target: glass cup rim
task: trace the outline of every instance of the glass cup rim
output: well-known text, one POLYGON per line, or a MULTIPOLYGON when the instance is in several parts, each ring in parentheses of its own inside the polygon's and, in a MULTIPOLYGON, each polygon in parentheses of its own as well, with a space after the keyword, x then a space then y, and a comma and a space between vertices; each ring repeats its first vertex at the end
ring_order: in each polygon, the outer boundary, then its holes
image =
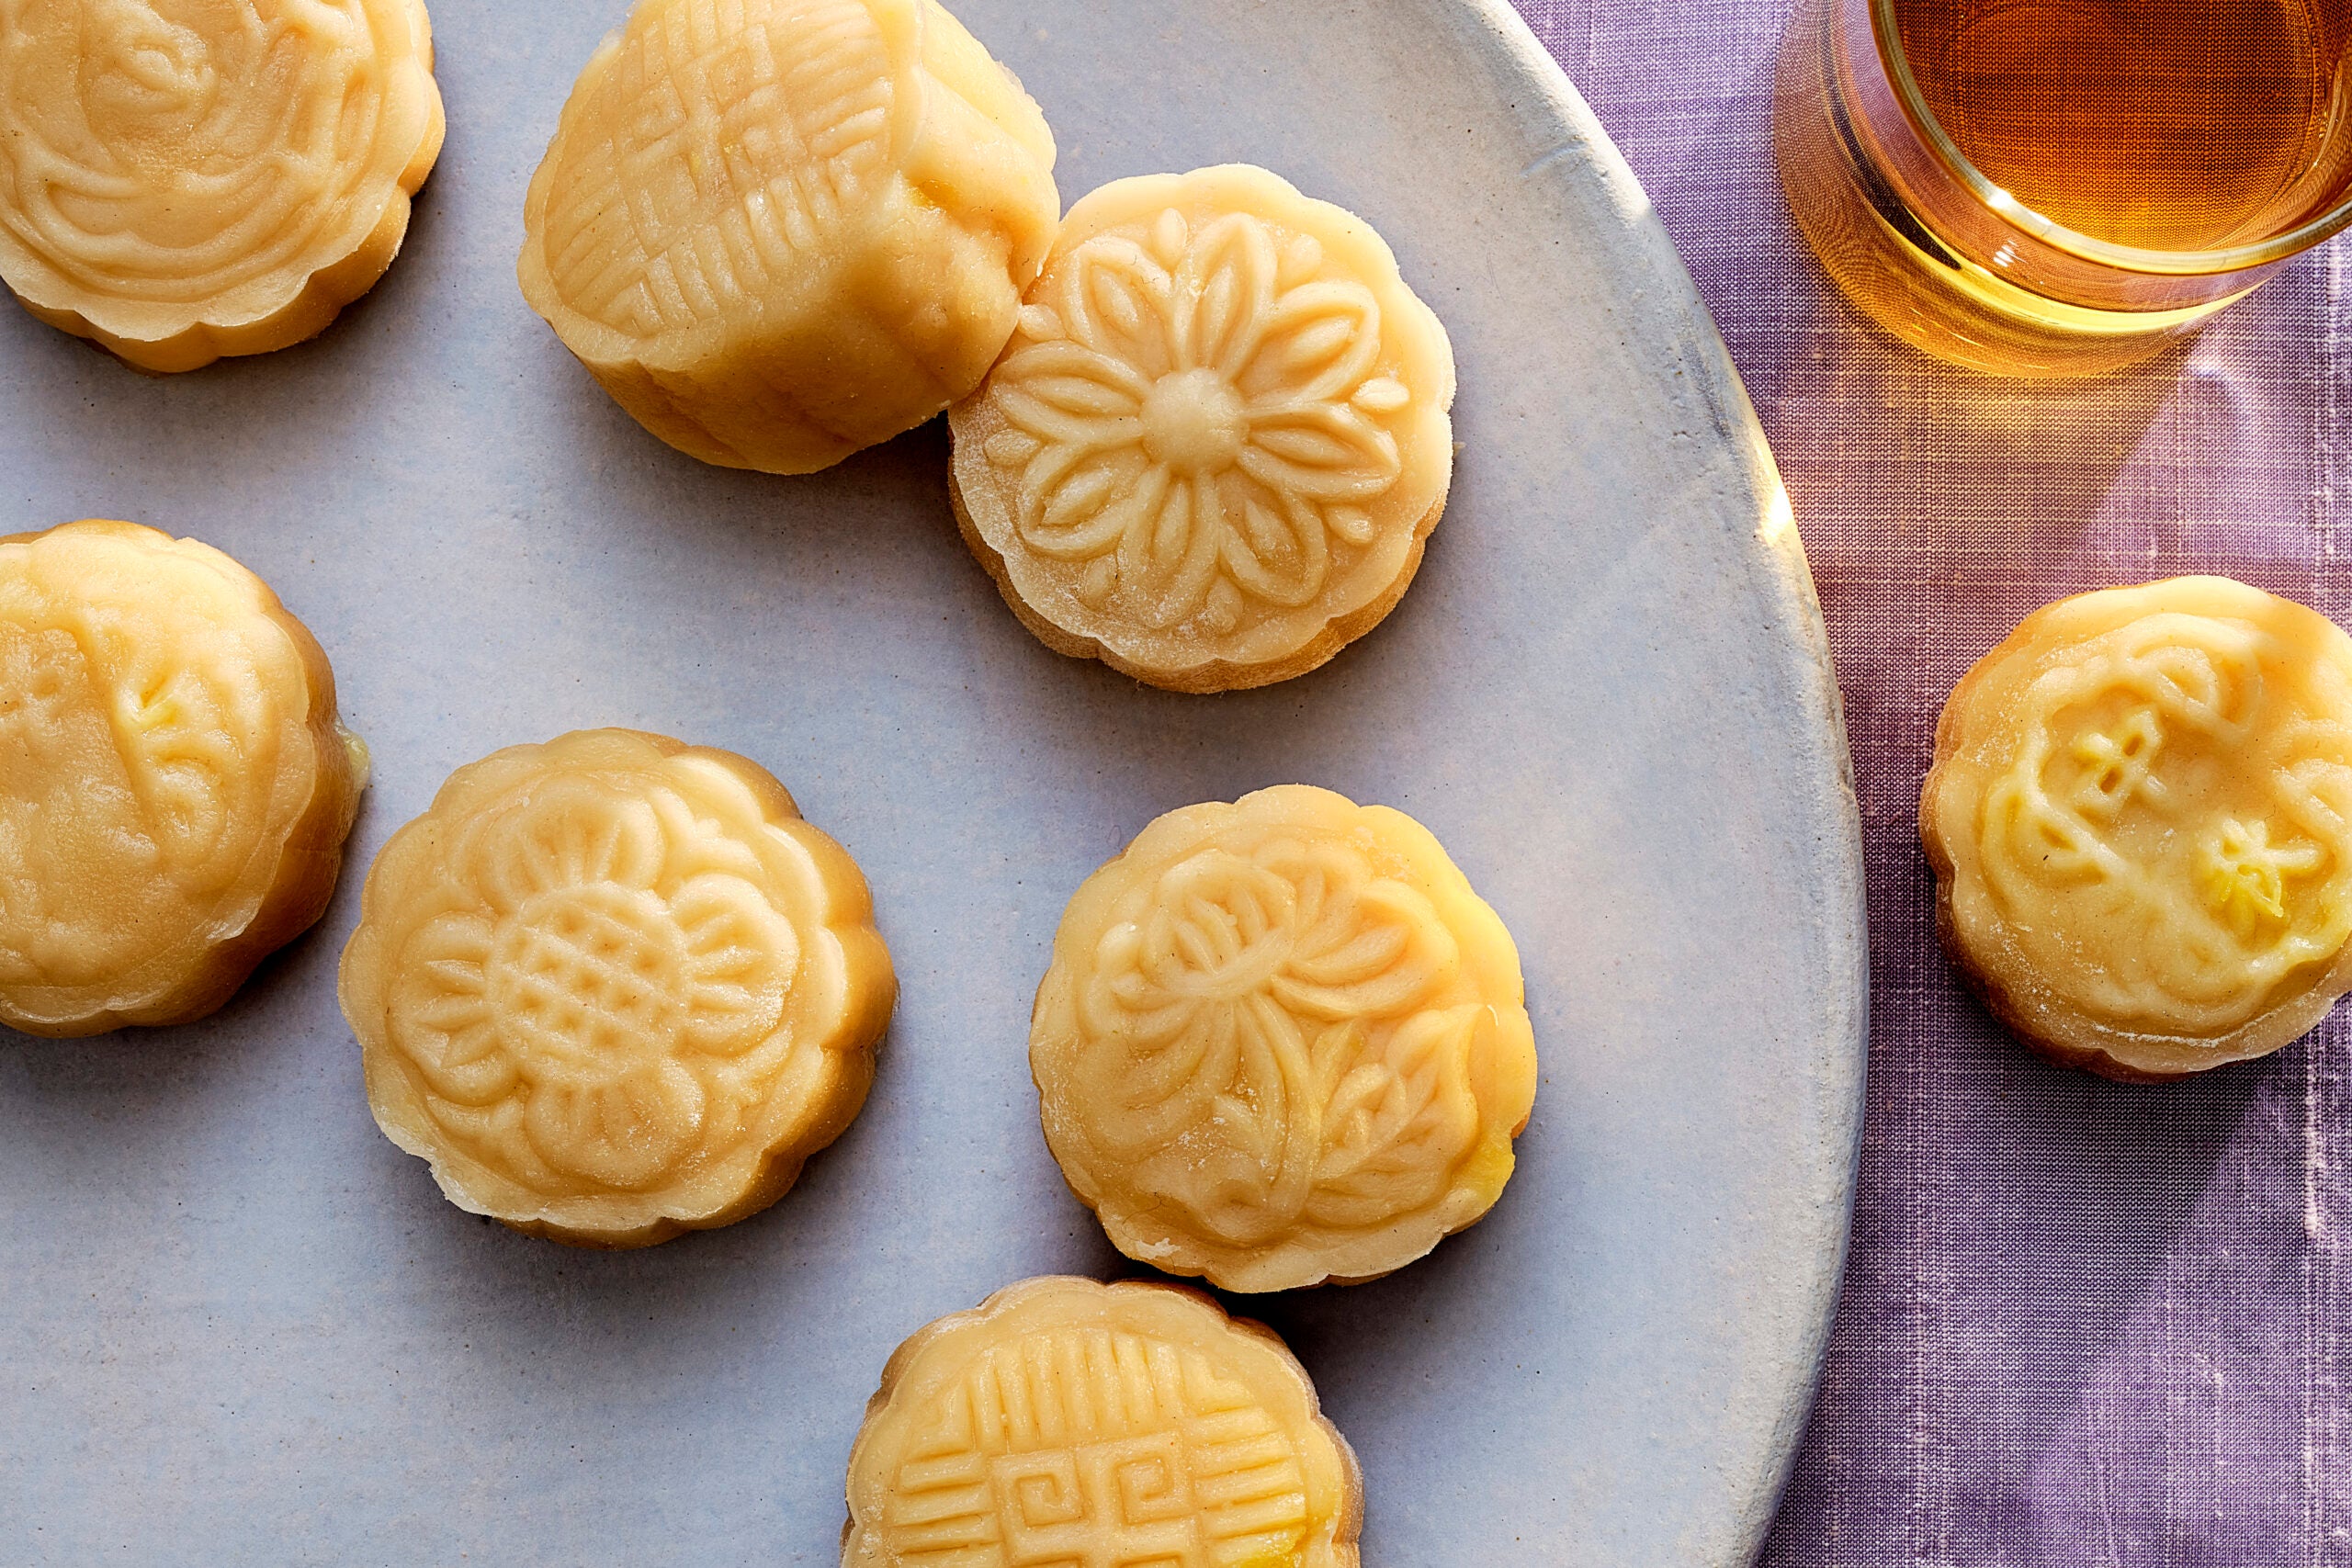
POLYGON ((1982 205, 2037 241, 2085 260, 2126 271, 2181 276, 2222 276, 2255 268, 2301 254, 2352 225, 2352 190, 2335 206, 2290 231, 2256 243, 2211 249, 2173 251, 2143 248, 2106 242, 2069 228, 2024 204, 1981 172, 1951 138, 1927 103, 1901 43, 1894 0, 1869 0, 1874 41, 1882 63, 1905 111, 1936 156, 1982 205))

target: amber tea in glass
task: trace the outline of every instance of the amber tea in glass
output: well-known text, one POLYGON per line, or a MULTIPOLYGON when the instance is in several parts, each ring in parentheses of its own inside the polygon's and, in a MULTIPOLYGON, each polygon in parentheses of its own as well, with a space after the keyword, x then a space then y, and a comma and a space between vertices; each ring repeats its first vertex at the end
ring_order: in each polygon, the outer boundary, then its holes
POLYGON ((1874 319, 1920 348, 1985 371, 2035 376, 2090 373, 2143 358, 2256 286, 2283 261, 2352 222, 2352 0, 1808 0, 1783 47, 1776 87, 1775 147, 1796 222, 1834 278, 1874 319))

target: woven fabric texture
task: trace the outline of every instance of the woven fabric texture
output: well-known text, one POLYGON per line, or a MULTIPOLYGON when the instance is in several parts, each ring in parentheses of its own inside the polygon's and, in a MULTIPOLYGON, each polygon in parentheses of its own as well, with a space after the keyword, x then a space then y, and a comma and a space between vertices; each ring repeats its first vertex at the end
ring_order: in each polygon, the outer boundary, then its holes
POLYGON ((2017 1045, 1961 990, 1939 952, 1915 814, 1937 714, 1955 680, 2028 611, 2066 593, 2199 570, 2233 575, 2352 623, 2352 250, 2342 241, 2304 258, 2185 345, 2134 371, 2084 384, 1994 381, 1926 360, 1870 328, 1816 267, 1789 220, 1770 158, 1770 69, 1789 14, 1783 0, 1517 0, 1630 160, 1717 319, 1779 458, 1811 557, 1843 688, 1868 854, 1872 1033, 1867 1121, 1849 1260, 1818 1404, 1762 1562, 1778 1567, 2352 1568, 2352 1022, 2345 1012, 2276 1056, 2165 1087, 2124 1087, 2044 1065, 2017 1045))

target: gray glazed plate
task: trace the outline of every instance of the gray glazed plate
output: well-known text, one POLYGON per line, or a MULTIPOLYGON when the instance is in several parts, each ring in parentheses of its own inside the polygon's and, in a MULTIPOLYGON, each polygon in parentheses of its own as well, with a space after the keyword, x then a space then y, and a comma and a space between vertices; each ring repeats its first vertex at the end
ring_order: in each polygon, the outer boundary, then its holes
POLYGON ((811 1565, 834 1560, 847 1446, 889 1349, 921 1324, 1035 1272, 1123 1270, 1046 1157, 1024 1064, 1026 1010, 1064 899, 1159 811, 1295 779, 1405 808, 1431 826, 1520 939, 1544 1071, 1515 1181, 1487 1222, 1382 1282, 1248 1303, 1289 1337, 1365 1464, 1372 1563, 1735 1564, 1767 1525, 1809 1404, 1845 1244, 1864 1052, 1864 951, 1858 829, 1822 627, 1770 458, 1722 346, 1639 188, 1584 105, 1500 0, 963 0, 958 14, 1028 83, 1059 133, 1064 199, 1128 174, 1252 160, 1372 219, 1454 335, 1462 375, 1458 486, 1419 581, 1392 619, 1320 673, 1262 692, 1203 700, 1158 693, 1046 651, 1017 626, 955 535, 937 423, 812 479, 706 468, 648 438, 594 388, 519 299, 513 275, 524 188, 574 73, 625 1, 435 0, 451 135, 401 258, 379 289, 314 344, 170 380, 146 379, 13 310, 0 311, 0 532, 115 514, 202 536, 260 570, 320 635, 379 765, 334 909, 223 1011, 198 1026, 70 1043, 0 1042, 0 1562, 811 1565), (606 723, 734 748, 770 765, 867 869, 904 990, 867 1110, 778 1207, 733 1228, 624 1256, 577 1254, 459 1213, 372 1126, 332 983, 368 859, 454 767, 507 743, 606 723))

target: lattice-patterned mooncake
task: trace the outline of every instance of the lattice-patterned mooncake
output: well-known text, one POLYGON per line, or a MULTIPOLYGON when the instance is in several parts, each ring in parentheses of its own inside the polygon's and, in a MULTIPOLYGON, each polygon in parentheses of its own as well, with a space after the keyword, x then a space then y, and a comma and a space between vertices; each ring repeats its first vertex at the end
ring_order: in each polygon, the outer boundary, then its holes
POLYGON ((257 577, 216 549, 129 523, 89 520, 0 540, 0 1022, 38 1034, 67 1036, 195 1019, 221 1006, 263 958, 318 920, 331 896, 367 772, 365 749, 338 724, 332 671, 319 645, 257 577))
POLYGON ((1167 813, 1082 886, 1065 913, 1035 1010, 1030 1054, 1046 1139, 1070 1186, 1125 1255, 1170 1273, 1204 1275, 1224 1290, 1259 1292, 1377 1276, 1406 1265, 1486 1214, 1507 1183, 1535 1091, 1536 1058, 1517 951, 1504 926, 1427 830, 1407 816, 1306 785, 1288 785, 1167 813))
POLYGON ((935 0, 642 0, 584 68, 528 193, 519 276, 526 299, 623 407, 662 440, 709 463, 783 473, 811 472, 923 422, 977 386, 1012 332, 1021 293, 1046 254, 1058 215, 1050 131, 1018 84, 935 0))
POLYGON ((1939 920, 1948 951, 1991 1010, 2028 1044, 2059 1060, 2122 1080, 2163 1080, 2270 1052, 2313 1027, 2352 981, 2352 637, 2310 609, 2224 578, 2193 577, 2071 597, 2030 615, 1959 682, 1944 709, 1920 807, 1921 838, 1938 877, 1939 920))
POLYGON ((730 1223, 769 1205, 792 1186, 807 1156, 839 1136, 863 1104, 896 986, 862 875, 843 850, 804 820, 775 778, 741 756, 632 731, 606 728, 505 750, 453 773, 427 813, 396 832, 372 868, 342 970, 342 1006, 362 1046, 368 1096, 380 1128, 401 1148, 425 1158, 450 1201, 525 1231, 582 1246, 632 1247, 730 1223))
POLYGON ((1403 281, 1389 246, 1358 217, 1303 195, 1266 170, 1237 165, 1114 182, 1074 206, 1022 312, 1018 332, 979 392, 953 411, 952 497, 967 543, 1023 624, 1047 646, 1171 690, 1210 692, 1262 685, 1312 671, 1387 615, 1412 581, 1450 487, 1454 364, 1444 328, 1403 281))
POLYGON ((1356 1568, 1362 1508, 1362 1478, 1351 1450, 1320 1411, 1307 1375, 1271 1330, 1227 1315, 1205 1294, 1167 1284, 1046 1277, 1007 1287, 975 1310, 942 1318, 909 1338, 890 1359, 851 1454, 842 1568, 907 1568, 950 1562, 963 1568, 1018 1568, 1022 1565, 1221 1565, 1225 1568, 1356 1568))
POLYGON ((31 313, 153 372, 187 371, 228 355, 266 353, 314 336, 385 273, 406 234, 412 197, 435 165, 445 130, 425 8, 413 0, 0 0, 0 275, 31 313))

